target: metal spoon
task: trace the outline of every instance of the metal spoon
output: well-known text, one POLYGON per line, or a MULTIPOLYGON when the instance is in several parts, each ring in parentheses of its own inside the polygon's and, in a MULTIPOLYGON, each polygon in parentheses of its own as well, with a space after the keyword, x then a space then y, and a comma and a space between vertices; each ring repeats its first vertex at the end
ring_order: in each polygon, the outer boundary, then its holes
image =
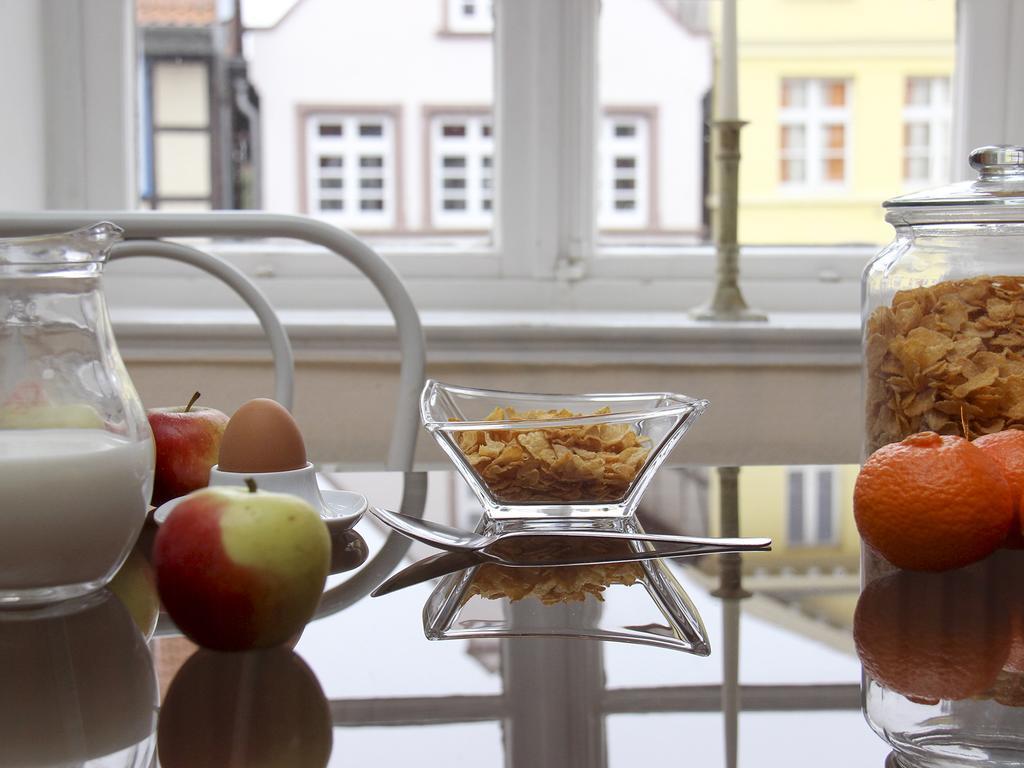
POLYGON ((622 532, 589 528, 542 528, 487 534, 471 532, 427 520, 414 518, 382 508, 370 507, 370 512, 384 524, 409 537, 437 548, 453 552, 485 552, 495 561, 510 565, 526 565, 521 562, 510 562, 515 558, 504 558, 497 544, 514 539, 562 539, 575 538, 593 541, 647 542, 651 544, 681 545, 676 549, 694 548, 694 554, 766 550, 771 548, 771 538, 711 538, 671 535, 622 532))

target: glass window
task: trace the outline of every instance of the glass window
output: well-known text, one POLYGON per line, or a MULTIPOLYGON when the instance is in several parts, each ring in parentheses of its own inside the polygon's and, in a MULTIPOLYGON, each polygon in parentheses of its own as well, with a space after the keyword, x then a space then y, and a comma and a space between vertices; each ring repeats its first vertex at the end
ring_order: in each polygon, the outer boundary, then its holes
POLYGON ((599 170, 598 227, 606 230, 647 228, 650 224, 650 125, 647 116, 638 115, 628 117, 606 116, 602 122, 599 146, 599 170))
POLYGON ((386 229, 394 226, 396 201, 394 119, 391 115, 370 116, 354 114, 311 114, 306 117, 306 157, 307 177, 305 189, 310 214, 322 216, 339 225, 356 229, 386 229))
POLYGON ((455 33, 486 34, 493 31, 493 19, 492 0, 446 0, 447 26, 447 31, 455 33))
POLYGON ((787 542, 789 546, 830 546, 838 543, 838 506, 836 502, 836 471, 830 467, 804 467, 789 469, 787 476, 787 494, 786 499, 787 521, 787 542))
POLYGON ((949 152, 951 115, 950 82, 948 77, 908 77, 906 83, 903 116, 903 177, 906 184, 915 187, 923 187, 950 182, 949 152))
POLYGON ((843 80, 803 78, 797 79, 787 78, 782 81, 780 104, 780 151, 779 176, 781 184, 813 188, 832 185, 843 185, 847 180, 847 138, 850 116, 847 108, 849 84, 843 80))
POLYGON ((488 229, 492 223, 492 161, 494 150, 491 118, 488 114, 466 115, 434 115, 430 121, 431 224, 437 228, 466 229, 488 229))

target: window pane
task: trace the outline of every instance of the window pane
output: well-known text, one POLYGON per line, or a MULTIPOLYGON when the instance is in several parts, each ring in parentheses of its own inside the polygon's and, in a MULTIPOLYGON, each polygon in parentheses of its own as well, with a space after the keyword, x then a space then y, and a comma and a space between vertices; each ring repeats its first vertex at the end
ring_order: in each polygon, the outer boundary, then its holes
POLYGON ((838 107, 845 106, 846 100, 846 84, 840 81, 834 81, 826 83, 824 90, 824 102, 827 106, 834 107, 838 107))
POLYGON ((781 106, 789 108, 802 108, 806 106, 807 102, 807 90, 806 81, 794 79, 784 79, 782 82, 781 95, 781 106))
POLYGON ((157 132, 154 142, 154 149, 156 165, 156 196, 206 197, 211 192, 210 141, 209 133, 204 132, 171 132, 157 132))
POLYGON ((906 98, 905 103, 908 105, 925 106, 929 104, 930 100, 930 81, 928 78, 912 77, 907 79, 906 84, 906 98))
POLYGON ((845 145, 845 127, 842 125, 827 125, 825 128, 825 145, 827 149, 834 150, 842 150, 845 145))
POLYGON ((787 478, 788 489, 787 502, 787 536, 789 544, 801 544, 805 542, 804 529, 804 471, 791 471, 787 478))
POLYGON ((835 535, 834 526, 834 501, 833 497, 834 477, 831 470, 819 470, 817 474, 817 520, 818 542, 825 544, 832 543, 835 535))
MULTIPOLYGON (((490 191, 492 176, 491 166, 494 146, 490 128, 490 115, 477 113, 434 117, 440 127, 440 136, 431 147, 431 218, 433 226, 439 229, 487 229, 493 224, 490 191)), ((435 129, 430 135, 439 134, 435 129)))
POLYGON ((319 127, 319 136, 328 137, 332 136, 339 137, 343 135, 343 128, 341 124, 321 124, 319 127))
POLYGON ((205 62, 176 59, 155 60, 152 66, 153 88, 153 123, 156 128, 179 127, 204 128, 209 125, 209 104, 210 100, 208 67, 205 62))
POLYGON ((927 149, 929 145, 929 138, 930 128, 927 123, 908 123, 905 127, 905 147, 915 147, 927 149))
POLYGON ((360 168, 379 168, 383 166, 383 158, 378 156, 364 156, 360 158, 360 168))
POLYGON ((338 211, 343 210, 344 205, 342 200, 334 199, 320 199, 320 209, 324 211, 338 211))
POLYGON ((781 146, 783 150, 794 150, 799 151, 803 150, 805 143, 805 127, 801 125, 792 126, 786 125, 781 127, 781 146))
POLYGON ((840 182, 844 180, 845 172, 845 161, 841 158, 829 158, 824 161, 824 171, 823 176, 825 180, 833 182, 840 182))
POLYGON ((339 178, 321 178, 319 181, 319 185, 321 189, 340 189, 343 185, 343 179, 339 178))
POLYGON ((801 183, 806 180, 805 171, 805 164, 803 160, 797 160, 783 159, 780 165, 780 177, 783 182, 801 183))
POLYGON ((321 156, 319 160, 319 164, 321 168, 339 168, 343 167, 343 157, 337 156, 321 156))

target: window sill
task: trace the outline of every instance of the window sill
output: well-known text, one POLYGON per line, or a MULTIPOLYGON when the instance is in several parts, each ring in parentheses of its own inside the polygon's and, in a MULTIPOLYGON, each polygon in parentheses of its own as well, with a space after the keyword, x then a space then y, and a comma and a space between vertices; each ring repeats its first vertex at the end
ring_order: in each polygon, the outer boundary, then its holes
MULTIPOLYGON (((512 311, 427 311, 421 312, 428 348, 428 360, 433 363, 511 363, 545 365, 639 364, 673 366, 811 366, 849 367, 860 365, 860 317, 854 313, 773 313, 766 323, 698 323, 682 312, 624 313, 512 311)), ((270 351, 255 317, 247 310, 159 309, 124 307, 110 312, 121 352, 128 360, 266 360, 270 351)), ((278 315, 287 330, 298 361, 397 361, 398 351, 390 313, 378 310, 281 310, 278 315)))

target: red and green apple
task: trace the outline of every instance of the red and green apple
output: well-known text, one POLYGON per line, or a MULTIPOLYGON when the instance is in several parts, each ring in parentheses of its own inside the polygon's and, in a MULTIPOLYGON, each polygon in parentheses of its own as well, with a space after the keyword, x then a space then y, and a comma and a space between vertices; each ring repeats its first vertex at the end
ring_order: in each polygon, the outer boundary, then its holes
POLYGON ((153 555, 159 593, 165 608, 180 629, 198 645, 217 650, 239 650, 270 647, 286 643, 298 633, 316 610, 329 569, 331 545, 327 527, 316 510, 298 496, 258 491, 250 479, 248 489, 218 485, 189 494, 172 511, 155 537, 153 555))
POLYGON ((217 409, 193 406, 200 395, 197 391, 186 406, 155 408, 146 411, 155 442, 156 458, 152 505, 157 506, 208 485, 211 467, 217 463, 221 440, 229 419, 227 415, 217 409))

